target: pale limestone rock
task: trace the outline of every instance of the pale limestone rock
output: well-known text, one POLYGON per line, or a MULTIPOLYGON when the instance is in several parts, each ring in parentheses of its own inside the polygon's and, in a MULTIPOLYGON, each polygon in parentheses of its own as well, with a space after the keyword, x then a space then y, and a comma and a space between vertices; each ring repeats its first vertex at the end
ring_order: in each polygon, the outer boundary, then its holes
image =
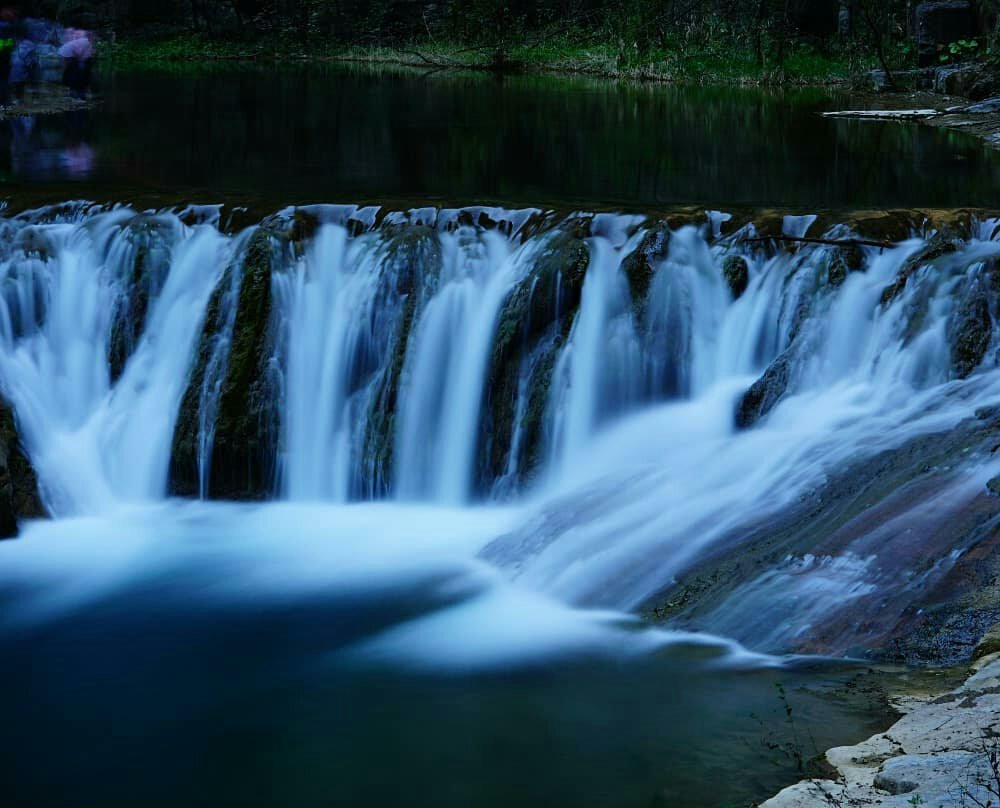
POLYGON ((932 808, 951 808, 966 805, 986 804, 990 796, 988 785, 1000 790, 1000 784, 988 768, 985 737, 1000 735, 1000 653, 981 660, 965 683, 950 693, 916 703, 908 699, 909 712, 887 731, 854 746, 833 748, 826 753, 827 760, 839 773, 838 781, 805 781, 789 788, 762 804, 761 808, 909 808, 916 804, 932 808))

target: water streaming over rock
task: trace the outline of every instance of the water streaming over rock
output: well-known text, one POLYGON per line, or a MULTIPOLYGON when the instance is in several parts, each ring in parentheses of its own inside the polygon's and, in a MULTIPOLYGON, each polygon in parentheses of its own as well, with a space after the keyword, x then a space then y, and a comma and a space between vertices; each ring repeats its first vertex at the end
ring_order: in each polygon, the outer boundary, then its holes
MULTIPOLYGON (((523 502, 525 517, 487 545, 482 555, 521 583, 579 605, 661 609, 663 616, 697 628, 720 627, 752 644, 786 648, 808 627, 878 593, 901 592, 912 571, 931 564, 940 582, 970 545, 966 535, 895 546, 891 560, 872 537, 885 520, 870 516, 892 493, 848 490, 842 476, 855 464, 907 450, 913 456, 898 490, 923 483, 912 442, 950 430, 968 439, 940 475, 953 514, 975 502, 998 469, 981 426, 1000 399, 994 323, 999 315, 996 222, 971 222, 963 232, 923 233, 884 248, 860 243, 846 224, 825 234, 843 245, 761 241, 753 225, 733 226, 717 211, 675 226, 644 217, 472 209, 390 213, 347 205, 287 209, 238 234, 226 232, 213 209, 150 213, 69 205, 3 219, 0 379, 53 515, 98 514, 121 502, 155 502, 173 492, 197 496, 345 502, 388 499, 469 507, 494 500, 523 502), (803 581, 815 581, 837 607, 798 609, 803 581), (753 554, 756 573, 723 568, 736 549, 753 554), (732 620, 738 604, 759 601, 761 620, 732 620), (828 513, 838 492, 859 506, 828 513), (761 534, 783 535, 762 552, 761 534)), ((780 231, 792 240, 816 233, 816 216, 785 217, 780 231)), ((840 651, 863 639, 845 630, 826 645, 840 651)), ((894 505, 893 520, 916 512, 913 502, 894 505)))

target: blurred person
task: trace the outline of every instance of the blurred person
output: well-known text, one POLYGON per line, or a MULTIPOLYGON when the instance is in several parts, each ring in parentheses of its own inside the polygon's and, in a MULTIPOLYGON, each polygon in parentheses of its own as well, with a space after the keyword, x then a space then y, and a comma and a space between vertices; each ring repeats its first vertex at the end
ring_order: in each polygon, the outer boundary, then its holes
POLYGON ((15 48, 15 28, 17 20, 17 13, 12 7, 4 7, 0 12, 0 106, 5 107, 10 104, 10 87, 9 83, 13 53, 15 48))
POLYGON ((25 88, 28 83, 37 84, 39 77, 39 62, 37 44, 31 36, 27 28, 22 25, 18 27, 15 47, 13 52, 9 77, 9 83, 15 102, 23 102, 25 98, 25 88))
POLYGON ((79 29, 67 28, 65 34, 65 42, 58 52, 64 61, 63 83, 68 89, 71 96, 80 100, 85 99, 91 83, 92 75, 92 65, 94 50, 89 32, 79 29))

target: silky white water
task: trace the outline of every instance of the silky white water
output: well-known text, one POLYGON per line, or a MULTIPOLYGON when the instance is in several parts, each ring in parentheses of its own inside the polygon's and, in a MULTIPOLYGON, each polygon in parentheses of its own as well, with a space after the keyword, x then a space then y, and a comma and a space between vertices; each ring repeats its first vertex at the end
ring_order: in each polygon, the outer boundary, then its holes
MULTIPOLYGON (((1000 404, 995 336, 973 374, 960 380, 954 369, 948 334, 969 291, 981 288, 1000 249, 993 222, 978 223, 961 248, 916 269, 896 298, 883 305, 882 294, 927 239, 916 236, 890 249, 864 247, 864 269, 831 282, 831 246, 761 250, 742 233, 720 237, 721 214, 672 232, 667 252, 657 258, 642 305, 633 299, 623 263, 646 235, 639 217, 592 216, 584 237, 589 260, 577 307, 564 318, 570 278, 557 277, 554 301, 535 301, 548 280, 535 269, 563 232, 536 212, 419 210, 378 219, 373 209, 316 206, 316 230, 275 252, 270 284, 272 321, 257 326, 270 337, 267 360, 279 382, 271 387, 280 421, 271 493, 310 507, 302 512, 261 507, 252 518, 307 545, 345 540, 301 531, 306 521, 354 520, 357 500, 386 500, 356 527, 386 554, 421 555, 422 542, 386 542, 412 517, 416 536, 486 534, 454 553, 466 565, 478 554, 501 573, 472 611, 510 602, 503 580, 553 605, 553 636, 563 631, 558 604, 628 611, 639 608, 705 556, 738 542, 742 531, 795 505, 847 465, 923 435, 948 430, 981 408, 1000 404), (786 377, 779 403, 750 430, 737 430, 733 416, 745 391, 779 357, 786 377), (495 400, 495 344, 502 328, 523 348, 509 402, 495 400), (734 301, 721 269, 727 255, 747 261, 748 289, 734 301), (497 417, 510 418, 502 469, 489 470, 497 417), (527 319, 510 324, 508 305, 520 293, 529 301, 527 319), (508 503, 499 522, 484 516, 494 495, 508 503), (521 468, 530 438, 539 465, 521 468), (393 391, 394 410, 378 411, 387 389, 393 391), (529 319, 552 316, 548 332, 529 319), (552 372, 539 386, 539 367, 552 372)), ((163 514, 173 533, 213 531, 242 512, 166 503, 174 428, 199 353, 209 305, 221 307, 198 397, 198 490, 207 493, 219 391, 227 372, 240 279, 238 268, 254 230, 229 236, 209 216, 79 210, 6 219, 0 312, 0 381, 53 516, 101 520, 128 509, 163 514)), ((748 586, 745 598, 771 602, 767 627, 738 633, 727 610, 713 623, 757 647, 785 648, 827 614, 892 582, 901 571, 876 553, 841 546, 834 555, 792 558, 748 586), (824 593, 821 607, 795 612, 797 592, 824 593)), ((1000 461, 978 457, 956 468, 945 507, 972 500, 1000 469, 1000 461)), ((786 218, 788 236, 814 235, 815 216, 786 218)), ((30 528, 26 547, 39 548, 61 523, 30 528)), ((450 620, 420 625, 418 633, 449 634, 450 620)))

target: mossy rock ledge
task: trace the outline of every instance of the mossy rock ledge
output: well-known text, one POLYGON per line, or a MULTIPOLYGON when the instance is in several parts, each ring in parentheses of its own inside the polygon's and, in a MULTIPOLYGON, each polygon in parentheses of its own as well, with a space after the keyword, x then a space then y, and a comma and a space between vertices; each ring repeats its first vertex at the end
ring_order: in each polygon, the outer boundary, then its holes
MULTIPOLYGON (((262 499, 273 492, 278 423, 269 375, 273 338, 271 276, 279 255, 289 247, 287 239, 260 228, 251 238, 243 255, 242 270, 227 366, 219 395, 207 495, 213 498, 262 499)), ((232 273, 238 269, 231 265, 225 272, 210 301, 191 375, 180 409, 173 445, 170 480, 171 494, 185 496, 197 495, 199 489, 198 454, 201 391, 216 340, 222 330, 226 315, 222 308, 222 299, 232 282, 232 273)))
POLYGON ((40 497, 37 477, 29 459, 21 445, 13 412, 6 403, 0 402, 0 539, 12 538, 18 534, 18 524, 22 519, 44 517, 46 513, 40 497))
MULTIPOLYGON (((380 310, 393 309, 402 312, 393 321, 393 327, 389 330, 384 347, 388 357, 381 375, 377 380, 368 415, 364 454, 370 461, 368 485, 375 494, 385 494, 392 486, 397 405, 411 334, 421 311, 438 286, 443 258, 440 241, 432 228, 421 225, 408 225, 386 230, 395 233, 386 245, 377 295, 380 310)), ((377 334, 383 329, 374 328, 377 334)))
POLYGON ((522 440, 518 463, 519 476, 523 478, 533 471, 538 462, 545 407, 559 349, 567 337, 577 314, 591 254, 578 229, 562 228, 552 234, 535 259, 533 266, 515 286, 502 307, 499 315, 487 387, 487 417, 483 419, 481 445, 488 447, 480 473, 480 486, 499 478, 508 468, 514 431, 522 363, 533 357, 526 408, 522 422, 522 440))

